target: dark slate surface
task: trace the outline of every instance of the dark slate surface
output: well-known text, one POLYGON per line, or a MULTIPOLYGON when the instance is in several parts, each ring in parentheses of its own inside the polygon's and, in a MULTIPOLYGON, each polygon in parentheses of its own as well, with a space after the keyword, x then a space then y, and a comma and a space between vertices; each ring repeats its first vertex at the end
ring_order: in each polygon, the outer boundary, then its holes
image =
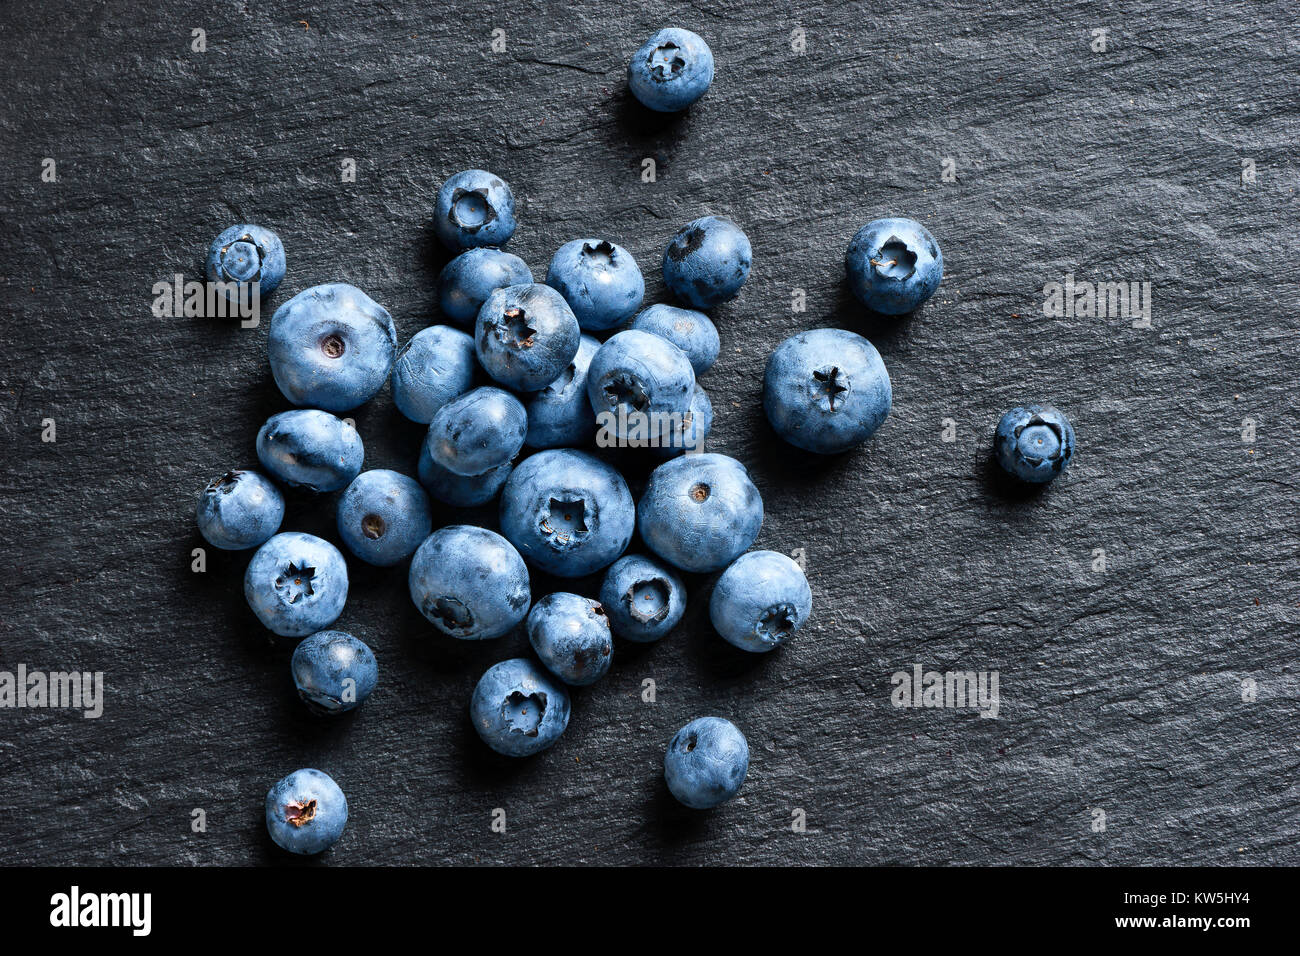
MULTIPOLYGON (((8 2, 1 13, 3 302, 0 666, 104 671, 109 699, 99 721, 64 711, 0 710, 0 862, 282 863, 262 830, 262 798, 273 780, 299 765, 326 768, 348 791, 352 820, 328 863, 1300 863, 1296 651, 1300 605, 1296 462, 1297 167, 1300 49, 1289 3, 1062 3, 994 11, 983 4, 648 5, 592 3, 558 17, 525 4, 154 2, 8 2), (285 405, 265 366, 265 328, 150 315, 153 283, 197 270, 206 243, 227 224, 251 219, 279 231, 290 267, 278 301, 319 281, 350 280, 391 309, 403 339, 437 319, 430 211, 441 180, 465 166, 490 167, 514 186, 521 224, 512 247, 540 273, 563 240, 605 235, 636 253, 657 301, 661 250, 679 225, 705 212, 733 216, 753 238, 755 271, 739 300, 717 311, 723 358, 705 380, 718 411, 713 447, 747 462, 768 506, 759 546, 806 553, 816 618, 793 645, 764 658, 731 650, 707 626, 708 578, 693 580, 686 623, 660 647, 621 647, 609 679, 575 695, 574 719, 560 744, 541 758, 512 764, 485 751, 465 717, 470 688, 487 665, 525 649, 519 638, 466 647, 435 635, 406 597, 405 574, 359 567, 341 625, 373 644, 381 660, 381 688, 357 716, 328 726, 308 718, 287 677, 288 646, 270 646, 240 595, 245 555, 210 554, 206 574, 190 573, 194 497, 209 476, 253 462, 256 427, 285 405), (768 351, 793 331, 830 324, 863 332, 881 348, 895 384, 895 412, 867 448, 837 460, 810 460, 776 441, 759 409, 761 374, 768 351), (842 283, 842 251, 858 226, 884 213, 916 216, 941 240, 948 270, 941 290, 918 314, 896 321, 865 316, 842 283), (676 807, 660 779, 663 748, 675 728, 702 712, 731 716, 748 735, 754 758, 741 799, 710 815, 676 807), (992 479, 986 459, 996 416, 1021 399, 1049 399, 1074 419, 1081 449, 1068 477, 1039 497, 1014 496, 992 479), (665 22, 702 32, 718 57, 715 87, 687 116, 655 118, 630 101, 622 75, 632 49, 665 22), (998 670, 1001 714, 892 708, 889 676, 913 666, 998 670), (1071 272, 1080 279, 1152 282, 1152 329, 1120 317, 1048 318, 1042 288, 1071 272), (42 158, 56 159, 57 183, 40 181, 42 158), (191 29, 206 29, 207 52, 191 52, 191 29), (357 182, 339 182, 343 159, 356 159, 357 182), (657 160, 657 182, 640 181, 643 158, 657 160), (207 832, 191 833, 192 809, 206 810, 207 832), (1090 50, 1096 28, 1109 29, 1106 52, 1090 50), (657 702, 641 702, 643 679, 657 681, 657 702), (791 832, 794 809, 807 811, 807 833, 791 832), (807 312, 791 311, 793 289, 806 289, 807 312), (45 418, 56 420, 57 442, 40 441, 45 418), (508 832, 489 830, 499 806, 508 832)), ((412 471, 421 430, 399 418, 386 391, 356 416, 371 465, 412 471)), ((285 528, 331 532, 332 501, 293 497, 285 528)))

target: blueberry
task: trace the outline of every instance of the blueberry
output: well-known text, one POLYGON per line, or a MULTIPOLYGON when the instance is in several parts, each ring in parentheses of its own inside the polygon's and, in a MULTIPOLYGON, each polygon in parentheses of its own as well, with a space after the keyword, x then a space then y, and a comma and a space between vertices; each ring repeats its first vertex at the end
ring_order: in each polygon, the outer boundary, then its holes
POLYGON ((995 459, 1007 473, 1027 483, 1040 484, 1050 482, 1064 470, 1072 456, 1075 444, 1074 431, 1066 415, 1050 405, 1030 405, 1013 408, 1002 416, 995 431, 993 447, 995 459))
POLYGON ((337 526, 343 542, 354 555, 372 565, 391 566, 409 557, 432 531, 432 518, 427 492, 414 479, 391 470, 377 469, 363 472, 354 479, 340 498, 337 508, 337 526))
POLYGON ((634 96, 646 107, 657 112, 677 112, 691 105, 708 90, 714 75, 713 55, 705 41, 695 33, 681 28, 665 28, 656 32, 633 55, 628 68, 628 84, 634 96))
POLYGON ((624 323, 636 313, 644 297, 645 287, 643 276, 633 256, 621 246, 599 239, 576 239, 561 246, 552 259, 547 272, 546 284, 558 291, 569 304, 584 331, 599 331, 611 329, 624 323))
POLYGON ((745 737, 735 725, 726 719, 715 717, 702 717, 692 721, 678 731, 669 743, 664 763, 665 782, 676 800, 693 809, 711 809, 733 798, 745 780, 749 763, 749 749, 745 737))
POLYGON ((382 388, 392 366, 397 338, 391 314, 362 291, 344 283, 317 285, 298 294, 278 308, 272 318, 268 340, 268 351, 273 376, 282 393, 292 404, 339 412, 351 410, 366 402, 382 388))
POLYGON ((671 342, 685 352, 697 377, 708 371, 717 360, 720 348, 719 335, 713 322, 702 312, 656 303, 638 314, 631 323, 631 328, 657 335, 671 342))
POLYGON ((495 387, 479 387, 443 406, 435 415, 425 439, 432 461, 453 473, 465 476, 481 475, 508 463, 519 453, 527 430, 527 414, 522 404, 511 394, 495 387))
POLYGON ((618 333, 605 342, 592 359, 587 378, 587 394, 602 430, 621 443, 660 434, 688 412, 694 396, 694 374, 687 355, 669 341, 652 334, 635 330, 627 330, 618 333))
POLYGON ((462 252, 444 267, 439 278, 439 300, 442 313, 449 319, 464 325, 473 325, 483 303, 494 290, 513 285, 532 283, 534 278, 527 264, 517 256, 494 248, 480 247, 462 252))
POLYGON ((711 400, 704 389, 696 384, 691 405, 686 417, 663 439, 655 450, 660 457, 667 458, 686 452, 694 454, 703 453, 704 445, 713 423, 713 409, 711 400))
POLYGON ((561 375, 576 355, 581 334, 578 323, 567 303, 553 288, 539 284, 511 286, 494 291, 480 309, 475 328, 475 349, 480 362, 492 378, 509 388, 525 392, 534 392, 545 387, 561 375))
POLYGON ((211 243, 205 263, 205 275, 210 283, 229 283, 223 291, 228 300, 238 300, 241 287, 245 283, 257 282, 260 294, 269 295, 279 286, 285 274, 286 264, 284 248, 278 236, 271 230, 253 224, 240 224, 226 229, 211 243))
POLYGON ((635 505, 623 477, 613 468, 586 453, 570 449, 552 449, 532 455, 517 466, 503 488, 500 507, 500 524, 502 532, 534 566, 555 575, 570 578, 592 573, 612 563, 627 547, 635 526, 635 505))
POLYGON ((259 431, 256 443, 258 457, 264 467, 274 476, 289 485, 319 492, 331 492, 346 487, 360 472, 364 456, 362 441, 352 425, 328 413, 313 409, 300 409, 272 415, 259 431))
POLYGON ((570 713, 570 700, 566 689, 542 668, 527 659, 517 658, 501 662, 488 669, 475 687, 470 706, 472 723, 482 740, 497 753, 514 757, 529 756, 547 749, 557 741, 567 726, 570 713))
POLYGON ((347 800, 339 786, 328 774, 314 769, 300 769, 279 780, 268 792, 265 807, 266 826, 273 841, 283 849, 296 854, 313 855, 325 851, 341 837, 348 818, 347 800))
POLYGON ((427 425, 442 406, 471 389, 476 367, 473 339, 467 333, 445 326, 432 326, 415 334, 398 355, 393 367, 392 383, 394 401, 400 411, 410 420, 427 425))
POLYGON ((483 170, 471 169, 453 175, 441 187, 437 196, 434 223, 436 234, 447 248, 457 250, 486 246, 503 246, 515 232, 514 198, 507 184, 491 173, 483 170))
POLYGON ((907 218, 886 218, 870 222, 857 233, 849 245, 846 257, 846 271, 853 292, 865 306, 883 314, 898 315, 911 312, 932 295, 940 285, 943 271, 943 260, 939 246, 929 231, 919 223, 907 218))
POLYGON ((811 615, 811 593, 806 577, 798 564, 785 555, 771 551, 754 551, 741 556, 724 571, 715 584, 710 603, 710 618, 717 632, 732 645, 751 652, 769 651, 789 640, 811 615))
POLYGON ((240 550, 258 546, 275 534, 283 518, 285 506, 283 496, 271 481, 256 471, 232 470, 208 482, 200 496, 196 511, 198 528, 205 539, 215 547, 226 550, 240 550))
POLYGON ((577 353, 564 371, 543 389, 526 397, 525 404, 528 420, 526 444, 539 449, 577 446, 589 443, 597 430, 595 416, 587 396, 586 384, 588 371, 591 361, 601 344, 592 336, 582 335, 577 353))
POLYGON ((888 373, 878 351, 863 337, 841 329, 817 329, 796 334, 782 342, 768 359, 764 380, 763 403, 769 421, 779 436, 792 445, 807 451, 823 454, 841 453, 864 443, 888 417, 892 403, 892 389, 888 373))
POLYGON ((645 643, 656 641, 668 634, 681 620, 686 607, 686 591, 679 577, 672 571, 658 562, 640 555, 628 555, 615 562, 607 571, 600 592, 600 602, 606 610, 613 633, 624 639, 645 643))
POLYGON ((697 309, 707 309, 732 299, 738 294, 750 273, 753 251, 747 237, 734 222, 721 217, 707 216, 687 224, 671 241, 665 253, 663 263, 663 277, 668 288, 678 299, 697 309))
POLYGON ((567 684, 574 686, 585 686, 594 683, 607 673, 611 663, 613 646, 610 623, 600 602, 568 592, 558 592, 546 596, 536 603, 528 615, 526 626, 531 646, 548 670, 567 684))
POLYGON ((244 584, 245 597, 256 616, 271 631, 280 636, 301 637, 327 628, 337 620, 343 609, 348 594, 348 577, 346 564, 341 554, 332 544, 314 535, 298 532, 283 532, 272 537, 256 551, 245 573, 244 584))
POLYGON ((462 476, 448 470, 432 461, 426 442, 421 444, 417 473, 420 482, 432 497, 441 502, 456 507, 472 507, 484 504, 496 497, 513 469, 513 464, 508 462, 480 475, 462 476))
POLYGON ((298 644, 291 658, 291 671, 299 696, 313 713, 330 715, 353 710, 364 702, 376 686, 378 674, 377 663, 372 651, 364 642, 343 631, 325 630, 308 636, 298 644))
POLYGON ((743 464, 728 456, 713 453, 676 457, 653 470, 636 512, 641 534, 648 547, 664 560, 683 571, 700 573, 720 570, 749 548, 759 533, 763 519, 763 503, 743 464))
POLYGON ((409 590, 416 607, 442 633, 463 640, 485 640, 503 636, 525 619, 531 600, 528 570, 518 552, 505 538, 487 529, 465 525, 451 525, 434 532, 417 550, 409 570, 409 590))

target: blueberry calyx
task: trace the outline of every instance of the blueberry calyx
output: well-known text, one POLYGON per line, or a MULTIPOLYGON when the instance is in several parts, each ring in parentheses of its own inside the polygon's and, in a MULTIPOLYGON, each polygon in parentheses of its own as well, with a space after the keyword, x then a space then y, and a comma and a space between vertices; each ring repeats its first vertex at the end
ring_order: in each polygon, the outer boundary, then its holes
POLYGON ((544 716, 547 704, 547 694, 539 691, 529 695, 517 690, 511 693, 502 704, 502 717, 512 733, 517 733, 532 737, 538 736, 540 725, 544 716), (530 710, 529 703, 533 705, 530 710))
POLYGON ((483 188, 468 190, 458 188, 453 193, 448 214, 448 218, 452 225, 470 232, 476 232, 497 219, 497 212, 488 199, 488 190, 483 188))
POLYGON ((904 281, 913 275, 917 256, 904 241, 893 235, 881 245, 878 258, 868 259, 880 277, 904 281), (892 268, 893 272, 885 271, 892 268))
POLYGON ((425 615, 431 622, 445 633, 454 636, 456 631, 472 629, 474 621, 473 613, 457 598, 442 596, 431 602, 424 610, 425 615))
POLYGON ((548 512, 541 517, 540 528, 558 546, 566 545, 581 535, 585 535, 589 530, 586 521, 586 504, 583 498, 562 499, 550 498, 548 512))
POLYGON ((315 816, 317 809, 317 799, 311 799, 304 803, 294 801, 285 805, 285 819, 296 828, 301 827, 310 822, 315 816))
POLYGON ((851 385, 846 375, 836 366, 828 366, 813 371, 813 389, 819 406, 825 411, 837 411, 836 400, 850 390, 851 385))
POLYGON ((781 644, 793 634, 797 626, 797 612, 791 604, 783 603, 767 608, 755 625, 755 633, 763 641, 773 644, 781 644))
POLYGON ((583 259, 589 259, 593 265, 608 267, 613 265, 616 253, 615 247, 608 240, 602 240, 594 244, 584 243, 582 249, 583 259))
POLYGON ((342 337, 335 333, 331 333, 321 339, 320 345, 321 349, 328 358, 335 359, 341 358, 346 350, 346 344, 342 337))
POLYGON ((686 60, 680 55, 680 48, 676 43, 669 42, 660 45, 652 51, 647 61, 650 73, 656 80, 669 80, 686 65, 686 60))
POLYGON ((523 308, 515 307, 505 311, 500 319, 493 323, 493 328, 499 341, 504 345, 514 348, 531 348, 535 343, 536 329, 529 324, 526 312, 523 308))
POLYGON ((282 575, 277 577, 275 581, 276 590, 283 595, 287 595, 288 603, 295 604, 301 598, 313 595, 312 581, 316 569, 305 565, 300 567, 291 561, 282 575))
POLYGON ((218 491, 224 494, 230 493, 238 482, 243 473, 242 471, 231 469, 221 476, 212 480, 207 487, 208 493, 214 493, 218 491))
POLYGON ((663 580, 655 578, 637 581, 624 592, 623 599, 632 618, 642 624, 654 623, 666 619, 669 611, 670 598, 669 589, 663 580), (642 601, 650 604, 649 608, 641 607, 636 600, 638 593, 643 592, 642 601))
POLYGON ((386 524, 383 518, 375 514, 371 513, 366 515, 362 518, 361 525, 362 532, 366 538, 373 540, 377 540, 382 537, 386 530, 386 524))

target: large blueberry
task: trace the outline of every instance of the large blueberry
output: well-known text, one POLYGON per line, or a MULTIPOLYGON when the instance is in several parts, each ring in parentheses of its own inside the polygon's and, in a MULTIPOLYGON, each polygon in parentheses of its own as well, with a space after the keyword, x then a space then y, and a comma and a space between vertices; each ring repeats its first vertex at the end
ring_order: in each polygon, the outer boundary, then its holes
POLYGON ((430 534, 432 527, 431 509, 427 494, 416 480, 386 468, 361 472, 340 497, 337 507, 337 526, 343 542, 354 555, 368 563, 379 566, 391 566, 409 557, 430 534))
POLYGON ((740 461, 717 453, 675 457, 653 471, 637 509, 638 526, 647 545, 661 558, 684 571, 701 573, 722 569, 751 546, 762 526, 764 503, 740 461))
POLYGON ((203 537, 215 547, 227 550, 240 550, 260 545, 277 532, 283 518, 285 506, 283 495, 268 478, 255 471, 247 470, 231 470, 209 482, 200 495, 196 511, 197 524, 203 537))
POLYGON ((689 410, 694 396, 694 374, 688 357, 676 346, 659 336, 636 330, 625 330, 611 337, 596 353, 588 370, 587 395, 603 432, 619 444, 642 443, 651 436, 668 434, 689 410))
POLYGON ((218 235, 211 244, 205 262, 205 272, 208 282, 224 284, 223 293, 228 300, 241 299, 245 284, 256 283, 260 295, 269 295, 279 286, 286 272, 285 252, 280 238, 270 229, 251 224, 240 224, 228 228, 218 235))
POLYGON ((429 424, 439 409, 448 402, 471 389, 476 367, 473 339, 467 333, 445 326, 432 326, 415 334, 398 355, 394 364, 392 380, 394 402, 403 415, 418 423, 429 424))
POLYGON ((494 387, 479 387, 444 405, 433 418, 425 441, 433 462, 454 473, 466 476, 480 475, 510 462, 521 449, 528 427, 527 413, 520 401, 509 393, 494 387))
POLYGON ((685 352, 697 377, 708 371, 717 360, 720 348, 719 334, 713 322, 703 312, 661 304, 655 304, 643 310, 632 321, 630 328, 655 334, 670 341, 685 352))
POLYGON ((319 854, 331 846, 341 837, 348 818, 348 804, 343 792, 329 775, 314 769, 300 769, 279 780, 268 792, 265 804, 265 817, 267 829, 273 841, 284 850, 301 855, 319 854))
POLYGON ((332 715, 352 710, 364 702, 376 686, 378 674, 376 658, 368 645, 346 632, 328 629, 308 636, 297 645, 291 659, 291 672, 299 696, 313 713, 332 715))
POLYGON ((346 564, 338 549, 324 539, 302 532, 285 532, 273 536, 255 552, 244 576, 244 591, 247 602, 260 621, 274 633, 283 636, 301 637, 327 628, 339 618, 346 601, 348 590, 348 577, 346 564))
POLYGON ((608 672, 612 658, 613 644, 610 624, 601 603, 579 595, 565 592, 558 592, 546 596, 536 603, 528 615, 526 626, 531 646, 548 670, 567 684, 574 686, 585 686, 594 683, 608 672))
POLYGON ((555 290, 546 285, 529 284, 512 286, 494 291, 480 309, 475 328, 475 349, 480 362, 491 377, 508 388, 524 392, 534 392, 543 388, 559 377, 572 361, 578 350, 581 333, 578 323, 567 303, 555 290))
POLYGON ((480 475, 459 475, 434 462, 429 453, 427 442, 422 442, 417 468, 419 481, 434 499, 455 507, 471 507, 484 504, 496 497, 513 469, 513 463, 508 462, 480 475))
POLYGON ((812 613, 811 592, 805 575, 797 563, 785 555, 771 551, 755 551, 744 554, 726 569, 715 584, 710 603, 710 618, 717 632, 735 647, 754 652, 769 651, 784 643, 800 629, 812 613))
POLYGON ((706 42, 697 34, 681 28, 664 28, 656 32, 633 54, 628 67, 628 84, 634 96, 649 109, 661 112, 676 112, 686 108, 700 98, 708 89, 714 76, 714 58, 706 42))
POLYGON ((764 380, 763 403, 768 419, 779 436, 796 447, 823 455, 844 452, 865 442, 887 418, 892 404, 892 389, 888 373, 878 352, 868 340, 854 333, 838 329, 818 329, 796 334, 781 343, 768 359, 764 380))
POLYGON ((479 247, 466 250, 454 258, 443 269, 439 278, 439 302, 442 313, 449 319, 463 325, 473 325, 483 303, 494 290, 513 285, 532 283, 534 278, 527 264, 517 256, 494 248, 479 247))
POLYGON ((586 382, 590 363, 601 343, 591 336, 583 335, 580 340, 578 351, 566 369, 545 388, 525 397, 525 404, 528 420, 526 444, 538 449, 581 446, 590 442, 596 431, 595 415, 587 396, 586 382))
POLYGON ((628 555, 618 560, 607 570, 600 592, 600 601, 608 616, 614 634, 628 640, 645 643, 656 641, 668 634, 681 620, 686 606, 686 591, 679 577, 665 565, 642 555, 628 555))
POLYGON ((749 764, 749 749, 745 737, 735 725, 726 719, 715 717, 702 717, 692 721, 678 731, 669 743, 664 762, 665 781, 674 797, 688 807, 695 809, 711 809, 733 798, 744 782, 749 764))
POLYGON ((393 364, 397 338, 391 314, 362 291, 345 283, 318 285, 303 291, 279 307, 272 318, 268 341, 269 360, 274 379, 283 394, 292 404, 339 412, 352 410, 372 398, 382 387, 393 364))
POLYGON ((683 302, 697 309, 707 309, 732 299, 738 294, 750 273, 752 258, 751 244, 743 231, 729 219, 707 215, 688 224, 680 230, 667 247, 663 261, 663 278, 670 291, 683 302))
POLYGON ((621 325, 633 316, 643 300, 645 288, 643 276, 633 256, 624 248, 605 240, 595 239, 578 239, 566 243, 556 252, 549 265, 546 283, 560 293, 570 306, 583 330, 590 331, 608 330, 621 325))
POLYGON ((570 713, 570 699, 564 686, 538 665, 524 658, 502 661, 488 669, 476 685, 470 704, 471 720, 481 739, 493 750, 506 756, 518 757, 529 756, 547 749, 557 741, 567 726, 570 713))
POLYGON ((852 291, 864 305, 882 314, 897 315, 911 312, 933 294, 940 285, 943 272, 943 259, 939 246, 929 231, 919 223, 907 218, 886 218, 867 223, 853 238, 846 253, 846 271, 852 291))
POLYGON ((289 485, 319 492, 332 492, 347 486, 360 472, 364 456, 362 441, 353 425, 328 413, 313 409, 300 409, 272 415, 259 431, 256 442, 258 459, 272 475, 289 485))
POLYGON ((409 570, 409 590, 416 607, 442 633, 463 640, 484 640, 503 636, 526 618, 531 599, 529 577, 525 563, 513 546, 502 536, 483 528, 465 525, 452 525, 438 530, 428 537, 416 552, 409 570))
POLYGON ((586 453, 570 449, 554 449, 535 453, 517 466, 503 488, 500 507, 501 532, 538 568, 560 577, 580 577, 603 568, 619 557, 629 544, 635 525, 635 505, 623 477, 613 468, 586 453))
POLYGON ((477 168, 457 173, 444 182, 437 195, 434 222, 436 234, 447 248, 457 250, 486 246, 503 246, 515 232, 514 198, 508 185, 492 173, 477 168))
POLYGON ((994 440, 994 457, 1006 472, 1023 481, 1034 484, 1049 483, 1064 470, 1073 455, 1075 443, 1075 433, 1066 415, 1050 405, 1029 405, 1013 408, 1002 416, 995 431, 994 440))

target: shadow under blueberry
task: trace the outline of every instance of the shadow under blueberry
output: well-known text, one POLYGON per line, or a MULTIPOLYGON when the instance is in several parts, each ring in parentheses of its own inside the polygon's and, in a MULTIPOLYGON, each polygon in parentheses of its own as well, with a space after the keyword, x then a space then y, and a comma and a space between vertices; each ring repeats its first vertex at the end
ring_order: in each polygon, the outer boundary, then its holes
POLYGON ((835 308, 835 320, 830 324, 860 334, 883 352, 893 349, 906 338, 911 323, 918 320, 924 313, 925 304, 920 305, 912 312, 899 315, 889 315, 872 310, 861 303, 853 293, 845 279, 838 285, 835 308))
POLYGON ((1010 503, 1028 503, 1039 499, 1050 485, 1025 482, 1007 473, 998 463, 991 449, 982 458, 983 483, 987 491, 999 500, 1010 503))
MULTIPOLYGON (((618 92, 614 109, 615 115, 615 127, 630 145, 654 148, 651 140, 670 134, 680 134, 688 123, 690 108, 678 112, 666 113, 652 110, 643 105, 625 86, 618 92)), ((661 175, 667 167, 661 156, 655 155, 656 172, 661 175)))

